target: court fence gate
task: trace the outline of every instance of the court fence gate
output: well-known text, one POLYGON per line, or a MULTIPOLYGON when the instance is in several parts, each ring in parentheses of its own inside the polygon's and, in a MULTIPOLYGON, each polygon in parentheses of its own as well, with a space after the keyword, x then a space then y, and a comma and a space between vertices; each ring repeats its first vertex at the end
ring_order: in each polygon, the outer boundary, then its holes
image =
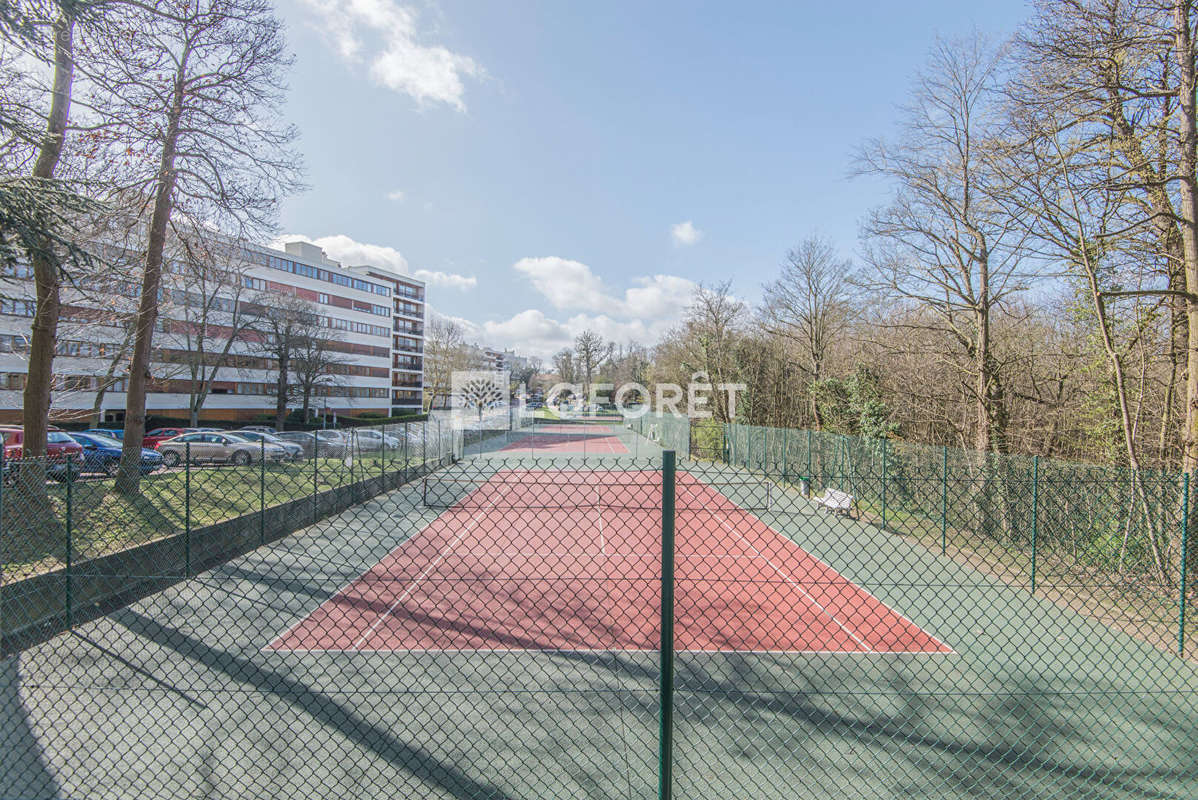
MULTIPOLYGON (((394 447, 353 460, 369 477, 333 480, 346 462, 186 467, 161 478, 163 496, 116 500, 103 480, 37 484, 17 475, 0 489, 6 655, 1 662, 0 798, 58 797, 825 798, 1192 797, 1198 760, 1198 667, 1152 614, 1158 558, 1183 569, 1188 485, 1169 476, 1127 484, 1077 474, 1037 461, 1027 475, 933 462, 866 442, 823 443, 804 450, 740 428, 721 431, 717 456, 699 457, 688 426, 684 448, 620 459, 539 458, 494 452, 463 460, 450 438, 412 460, 394 447), (36 589, 67 599, 62 628, 19 629, 36 589), (172 505, 183 497, 188 521, 205 520, 203 535, 180 540, 172 505), (1130 487, 1125 519, 1088 501, 1130 487), (112 544, 135 519, 159 531, 121 549, 112 544), (303 480, 315 470, 318 491, 287 494, 303 480)), ((645 437, 670 447, 681 431, 661 420, 645 437)))

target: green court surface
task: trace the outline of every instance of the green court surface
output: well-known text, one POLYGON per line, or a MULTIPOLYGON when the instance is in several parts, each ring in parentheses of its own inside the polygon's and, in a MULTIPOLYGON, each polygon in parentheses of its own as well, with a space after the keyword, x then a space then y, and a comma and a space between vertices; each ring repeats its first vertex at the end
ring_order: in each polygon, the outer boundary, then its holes
MULTIPOLYGON (((534 643, 486 649, 273 650, 268 647, 377 565, 426 541, 438 525, 482 526, 491 539, 531 544, 584 522, 585 512, 544 507, 473 513, 428 507, 422 484, 410 484, 72 630, 0 663, 2 797, 649 798, 658 797, 659 653, 629 648, 538 649, 534 643)), ((951 649, 947 652, 686 650, 677 651, 673 765, 677 798, 1190 798, 1198 796, 1198 667, 1185 660, 865 522, 824 513, 789 485, 763 486, 741 469, 682 461, 678 471, 724 495, 780 536, 779 552, 793 545, 951 649)), ((658 445, 617 427, 629 455, 541 454, 509 449, 526 431, 498 436, 443 473, 485 484, 499 474, 572 472, 616 485, 623 475, 660 473, 658 445)), ((505 564, 487 567, 444 588, 439 624, 483 627, 472 635, 509 636, 512 608, 552 625, 573 623, 562 611, 584 589, 570 568, 515 581, 489 621, 485 609, 466 609, 465 580, 505 581, 505 564), (535 582, 550 593, 531 597, 535 582)), ((730 550, 690 555, 752 598, 753 619, 726 624, 791 625, 795 592, 793 572, 765 582, 735 571, 737 560, 755 557, 730 550)), ((609 568, 603 575, 605 597, 626 609, 642 603, 650 619, 658 613, 660 568, 652 575, 609 568)), ((742 510, 679 504, 678 530, 747 518, 742 510)), ((599 513, 598 526, 637 523, 638 552, 660 549, 660 529, 645 527, 652 513, 599 513)), ((416 583, 386 585, 346 613, 390 614, 416 583)), ((410 564, 422 579, 449 559, 484 556, 437 546, 435 558, 410 564)), ((695 609, 678 606, 680 624, 695 609)))

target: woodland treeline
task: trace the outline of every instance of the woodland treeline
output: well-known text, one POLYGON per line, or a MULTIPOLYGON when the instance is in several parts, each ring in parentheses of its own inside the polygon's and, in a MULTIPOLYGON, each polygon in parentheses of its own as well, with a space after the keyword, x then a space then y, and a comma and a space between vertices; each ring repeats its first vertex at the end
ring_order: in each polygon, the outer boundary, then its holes
POLYGON ((876 435, 997 452, 1026 453, 1144 468, 1194 469, 1198 464, 1198 118, 1195 106, 1198 14, 1192 2, 1042 0, 1013 39, 937 40, 899 113, 896 136, 861 142, 853 158, 853 173, 893 188, 863 219, 859 250, 847 258, 817 234, 797 241, 756 305, 739 300, 756 287, 713 285, 700 288, 681 326, 653 349, 618 355, 611 371, 629 371, 628 357, 648 380, 683 381, 700 369, 716 381, 743 381, 749 388, 737 414, 742 422, 876 435))

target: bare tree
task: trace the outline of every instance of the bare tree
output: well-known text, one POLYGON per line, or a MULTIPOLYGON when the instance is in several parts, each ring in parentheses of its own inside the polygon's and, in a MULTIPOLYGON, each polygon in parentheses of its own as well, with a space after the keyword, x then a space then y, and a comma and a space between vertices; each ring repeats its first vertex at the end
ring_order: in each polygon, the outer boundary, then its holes
POLYGON ((301 401, 301 416, 306 421, 309 416, 312 398, 320 391, 338 384, 339 371, 345 367, 345 360, 340 351, 332 346, 335 340, 331 331, 318 331, 314 335, 301 337, 290 359, 296 390, 301 401))
POLYGON ((248 294, 245 278, 250 265, 241 244, 221 239, 201 230, 179 239, 171 248, 176 255, 171 264, 173 268, 165 281, 170 287, 167 291, 180 319, 177 337, 185 354, 186 377, 189 383, 189 417, 191 426, 198 425, 200 412, 222 370, 228 365, 233 348, 257 324, 258 316, 248 312, 243 299, 248 294))
POLYGON ((555 353, 552 358, 553 368, 561 382, 573 384, 577 378, 577 370, 575 361, 574 352, 569 348, 564 348, 555 353))
POLYGON ((146 396, 165 250, 171 230, 204 225, 236 238, 268 230, 280 196, 296 187, 298 158, 289 148, 295 132, 278 124, 283 71, 289 65, 280 25, 268 0, 170 0, 152 8, 128 8, 129 26, 139 33, 95 43, 95 71, 130 112, 109 128, 96 147, 114 163, 128 194, 142 198, 139 215, 147 220, 140 300, 128 384, 124 453, 115 488, 125 495, 139 492, 140 441, 145 427, 146 396), (129 152, 138 156, 133 164, 124 156, 129 152))
MULTIPOLYGON (((696 290, 684 321, 680 339, 684 348, 681 366, 685 373, 702 372, 713 385, 735 382, 740 371, 736 359, 736 346, 746 311, 745 304, 731 295, 731 282, 726 282, 709 287, 701 286, 696 290)), ((716 391, 713 396, 713 414, 718 422, 733 422, 726 392, 716 391)), ((690 375, 678 375, 681 382, 688 382, 690 375)))
MULTIPOLYGON (((825 238, 813 235, 788 252, 780 277, 766 286, 762 314, 766 329, 788 340, 801 355, 801 363, 811 382, 819 382, 825 375, 833 344, 846 329, 849 318, 851 262, 838 258, 833 244, 825 238)), ((811 396, 810 404, 815 427, 822 427, 818 405, 811 396)))
POLYGON ((890 180, 896 187, 890 203, 872 212, 864 224, 869 270, 862 275, 861 284, 885 297, 916 304, 933 312, 928 321, 954 340, 964 360, 960 368, 975 401, 974 446, 980 451, 1006 450, 1006 403, 1002 377, 992 342, 992 312, 1025 287, 1029 274, 1022 247, 1025 232, 992 198, 1001 181, 987 150, 1000 132, 995 99, 1000 54, 978 37, 962 43, 937 42, 901 119, 901 133, 898 142, 871 141, 859 150, 856 170, 890 180))
POLYGON ((450 398, 452 376, 455 371, 470 369, 470 359, 462 327, 455 321, 437 314, 431 314, 426 326, 425 337, 425 411, 438 407, 438 400, 443 399, 447 407, 450 398))
POLYGON ((584 330, 574 339, 574 361, 577 365, 583 382, 583 396, 587 401, 591 396, 591 387, 594 376, 612 352, 612 345, 606 342, 596 333, 590 330, 584 330))
POLYGON ((276 374, 275 406, 276 430, 283 430, 286 422, 288 401, 297 396, 297 387, 292 385, 290 378, 296 366, 296 359, 314 348, 310 341, 321 337, 322 329, 321 320, 314 305, 298 297, 272 295, 260 299, 257 330, 259 335, 258 346, 261 352, 273 361, 276 374))
MULTIPOLYGON (((55 344, 61 311, 61 267, 55 246, 48 236, 37 236, 36 232, 29 239, 32 246, 28 254, 33 273, 36 294, 35 309, 29 346, 28 369, 23 397, 22 419, 24 432, 23 454, 36 460, 45 455, 48 418, 52 387, 55 344)), ((53 84, 43 132, 32 171, 33 181, 50 183, 54 179, 64 150, 71 110, 72 88, 75 71, 74 38, 77 20, 75 7, 69 4, 56 7, 57 13, 52 23, 53 59, 53 84)), ((31 499, 44 497, 44 474, 39 472, 27 475, 31 499)))

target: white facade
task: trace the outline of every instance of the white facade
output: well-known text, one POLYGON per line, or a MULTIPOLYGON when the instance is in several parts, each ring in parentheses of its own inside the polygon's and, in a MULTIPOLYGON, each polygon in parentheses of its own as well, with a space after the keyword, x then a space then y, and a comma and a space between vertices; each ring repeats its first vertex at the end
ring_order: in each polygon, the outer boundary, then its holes
MULTIPOLYGON (((152 371, 156 384, 147 396, 147 413, 172 418, 188 416, 192 373, 179 354, 196 352, 197 320, 205 320, 211 332, 207 351, 220 353, 232 327, 232 303, 250 304, 266 315, 273 299, 296 295, 312 305, 337 352, 337 375, 311 399, 310 408, 349 416, 367 412, 389 415, 419 411, 423 366, 424 284, 374 267, 343 267, 311 244, 291 243, 282 251, 258 247, 246 248, 246 263, 239 265, 241 287, 230 287, 227 282, 217 291, 185 284, 192 278, 175 269, 163 278, 167 290, 154 339, 155 355, 152 371)), ((140 286, 120 281, 111 296, 65 290, 55 366, 57 384, 51 410, 59 418, 85 416, 96 403, 95 385, 110 370, 115 354, 126 351, 116 375, 122 375, 128 360, 124 329, 105 322, 105 313, 91 313, 98 308, 131 310, 140 286)), ((203 419, 250 419, 274 411, 276 371, 252 339, 237 338, 230 348, 230 364, 221 367, 203 407, 203 419)), ((26 367, 24 349, 30 332, 34 291, 26 270, 0 278, 0 383, 0 418, 19 418, 26 367)), ((126 398, 119 381, 103 397, 104 420, 121 422, 126 398)))

